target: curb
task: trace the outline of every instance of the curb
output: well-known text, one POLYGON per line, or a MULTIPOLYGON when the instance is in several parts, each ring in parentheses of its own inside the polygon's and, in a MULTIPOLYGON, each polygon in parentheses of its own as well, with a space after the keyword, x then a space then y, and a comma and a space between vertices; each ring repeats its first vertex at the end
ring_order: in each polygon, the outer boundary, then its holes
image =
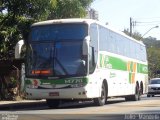
POLYGON ((29 108, 33 107, 34 108, 39 106, 46 105, 46 101, 44 100, 36 100, 32 101, 28 100, 25 100, 21 101, 0 101, 0 111, 7 110, 13 110, 22 109, 29 108))

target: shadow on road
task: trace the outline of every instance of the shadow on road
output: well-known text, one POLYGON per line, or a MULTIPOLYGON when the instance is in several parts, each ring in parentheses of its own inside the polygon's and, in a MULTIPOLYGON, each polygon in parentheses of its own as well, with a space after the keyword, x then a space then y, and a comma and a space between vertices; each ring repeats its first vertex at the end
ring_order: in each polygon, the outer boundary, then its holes
MULTIPOLYGON (((39 102, 32 102, 18 103, 2 104, 0 104, 0 111, 13 111, 17 110, 15 111, 28 110, 43 110, 50 109, 47 105, 45 101, 39 101, 41 102, 37 101, 39 102)), ((91 101, 86 101, 84 102, 62 102, 58 109, 67 109, 80 108, 91 107, 95 107, 94 103, 91 101)), ((111 104, 113 104, 117 103, 124 102, 124 100, 109 100, 106 104, 106 105, 111 104)))
MULTIPOLYGON (((28 102, 16 103, 4 104, 0 104, 0 111, 14 111, 17 110, 15 111, 27 110, 25 111, 32 110, 45 110, 50 109, 47 105, 45 101, 39 101, 35 102, 28 102)), ((77 102, 65 102, 63 101, 59 107, 58 109, 67 109, 80 108, 95 107, 94 103, 93 102, 93 101, 77 102)), ((117 98, 119 99, 115 98, 117 99, 109 99, 106 104, 105 106, 118 103, 122 103, 126 102, 124 98, 117 98)), ((150 98, 146 98, 148 97, 144 96, 143 95, 142 100, 147 100, 152 99, 152 97, 150 98)), ((157 97, 153 97, 155 98, 159 98, 160 96, 155 96, 157 97)))

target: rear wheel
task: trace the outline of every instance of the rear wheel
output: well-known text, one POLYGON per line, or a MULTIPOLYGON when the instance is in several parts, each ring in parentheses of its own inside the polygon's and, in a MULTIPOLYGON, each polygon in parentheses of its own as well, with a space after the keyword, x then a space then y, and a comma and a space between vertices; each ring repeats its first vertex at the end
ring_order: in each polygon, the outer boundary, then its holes
POLYGON ((133 95, 133 101, 137 101, 140 100, 140 91, 138 85, 136 86, 135 95, 133 95))
POLYGON ((101 97, 97 98, 94 98, 94 101, 95 105, 99 106, 103 106, 105 104, 107 96, 106 95, 107 91, 106 93, 106 88, 103 82, 101 92, 101 97))
POLYGON ((141 82, 140 87, 140 95, 143 95, 143 82, 141 82))
POLYGON ((48 107, 53 108, 58 108, 60 104, 60 100, 47 99, 46 100, 48 107))
POLYGON ((128 101, 136 101, 140 100, 140 92, 139 87, 140 86, 136 85, 135 93, 136 94, 125 97, 125 100, 128 101))

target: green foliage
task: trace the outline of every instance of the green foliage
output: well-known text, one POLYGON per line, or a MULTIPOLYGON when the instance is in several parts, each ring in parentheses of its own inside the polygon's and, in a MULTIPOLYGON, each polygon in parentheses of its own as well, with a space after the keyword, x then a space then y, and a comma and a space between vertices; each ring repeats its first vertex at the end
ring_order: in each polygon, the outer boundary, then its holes
MULTIPOLYGON (((140 33, 139 32, 135 32, 133 33, 132 33, 131 37, 132 37, 137 40, 139 41, 139 39, 140 41, 142 37, 140 33)), ((129 36, 130 36, 130 34, 129 29, 124 29, 124 31, 123 32, 129 36)))
POLYGON ((17 79, 13 78, 15 77, 10 77, 10 84, 12 87, 16 87, 17 85, 17 79))
POLYGON ((95 0, 2 0, 0 3, 0 12, 1 12, 6 9, 9 15, 11 15, 13 18, 19 16, 24 16, 28 17, 33 18, 36 20, 40 20, 53 19, 65 18, 80 17, 85 17, 86 13, 86 8, 95 0))
POLYGON ((57 5, 53 7, 52 5, 51 10, 51 11, 48 17, 48 19, 52 19, 67 18, 75 18, 79 17, 77 18, 85 17, 86 13, 86 8, 94 1, 92 0, 54 0, 53 4, 54 3, 55 3, 54 6, 55 4, 57 5))
POLYGON ((6 9, 8 14, 8 15, 12 16, 13 19, 18 16, 24 16, 33 18, 37 20, 45 20, 48 16, 49 11, 50 3, 51 0, 2 0, 0 12, 1 12, 6 9))
POLYGON ((33 20, 29 20, 23 17, 16 17, 15 19, 11 19, 12 17, 13 16, 5 15, 4 14, 3 19, 2 18, 1 16, 1 20, 0 23, 1 23, 0 30, 0 60, 14 59, 14 48, 16 44, 19 40, 23 38, 24 39, 26 39, 28 35, 30 24, 33 23, 33 20), (4 20, 6 21, 4 21, 2 20, 4 20), (3 24, 2 22, 2 21, 3 21, 3 24))
POLYGON ((160 72, 159 74, 160 68, 160 51, 159 53, 160 49, 160 41, 156 40, 155 38, 149 37, 150 38, 143 39, 143 43, 146 45, 147 49, 148 58, 149 76, 151 78, 156 77, 160 77, 160 72))
POLYGON ((33 22, 45 20, 50 19, 69 18, 76 17, 84 17, 86 13, 86 8, 94 1, 92 0, 0 0, 0 60, 13 59, 14 59, 14 48, 17 42, 21 39, 22 39, 26 40, 28 36, 30 26, 33 22))
MULTIPOLYGON (((90 5, 93 0, 0 0, 0 60, 4 60, 8 61, 14 59, 14 51, 16 43, 21 39, 27 40, 29 31, 30 29, 30 25, 35 22, 50 19, 68 18, 75 17, 84 17, 86 13, 86 8, 90 5)), ((10 68, 6 68, 7 70, 7 76, 10 76, 10 79, 9 84, 16 87, 19 83, 15 77, 11 77, 14 75, 9 75, 10 68)), ((1 95, 0 94, 0 98, 4 99, 8 98, 6 96, 10 91, 9 92, 7 86, 2 89, 1 88, 1 93, 5 93, 1 95), (4 92, 8 90, 8 93, 4 92)), ((5 81, 6 80, 2 79, 1 83, 3 87, 5 83, 5 81)), ((25 51, 26 47, 25 48, 25 44, 22 48, 23 51, 25 51)), ((26 55, 22 54, 26 52, 22 52, 21 56, 25 56, 26 55)), ((5 78, 2 74, 1 78, 5 78)), ((1 70, 1 71, 3 74, 3 70, 1 70)))
POLYGON ((147 48, 152 47, 160 48, 160 41, 155 38, 151 37, 150 37, 143 39, 143 41, 144 45, 145 44, 147 48))

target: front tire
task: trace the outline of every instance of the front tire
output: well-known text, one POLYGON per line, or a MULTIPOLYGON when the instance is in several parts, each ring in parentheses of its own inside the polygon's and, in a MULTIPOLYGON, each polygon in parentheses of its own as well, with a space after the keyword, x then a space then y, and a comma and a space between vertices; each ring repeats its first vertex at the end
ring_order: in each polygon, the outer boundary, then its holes
POLYGON ((106 88, 104 84, 103 82, 101 92, 101 97, 97 98, 94 98, 94 102, 96 106, 103 106, 105 103, 107 98, 107 94, 105 93, 107 93, 106 88))

